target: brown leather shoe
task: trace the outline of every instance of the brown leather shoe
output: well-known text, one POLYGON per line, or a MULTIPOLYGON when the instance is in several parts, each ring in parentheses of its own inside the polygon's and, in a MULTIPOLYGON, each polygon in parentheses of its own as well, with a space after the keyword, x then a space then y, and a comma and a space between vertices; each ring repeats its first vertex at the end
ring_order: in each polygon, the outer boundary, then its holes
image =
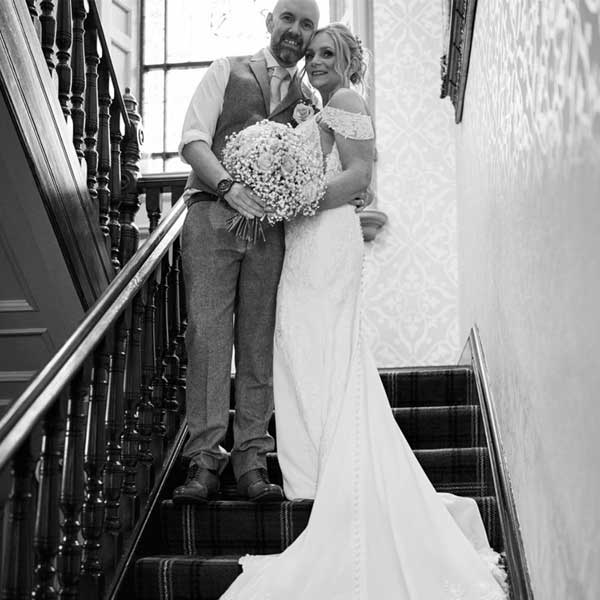
POLYGON ((253 469, 242 475, 238 481, 237 488, 238 493, 250 500, 259 502, 276 501, 280 501, 284 499, 282 488, 278 485, 270 483, 266 472, 262 469, 253 469))
POLYGON ((187 478, 185 483, 174 490, 172 499, 174 503, 178 504, 193 503, 203 503, 215 497, 219 491, 220 483, 218 475, 213 471, 203 468, 198 467, 195 463, 191 463, 188 472, 187 478))

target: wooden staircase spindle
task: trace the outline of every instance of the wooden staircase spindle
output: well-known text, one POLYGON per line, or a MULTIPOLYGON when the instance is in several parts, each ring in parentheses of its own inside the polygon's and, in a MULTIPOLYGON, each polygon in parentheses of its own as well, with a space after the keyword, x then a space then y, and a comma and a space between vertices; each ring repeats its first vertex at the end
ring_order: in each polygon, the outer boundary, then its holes
POLYGON ((143 320, 141 401, 138 408, 138 429, 140 436, 139 459, 146 467, 146 486, 145 493, 148 493, 150 484, 150 470, 154 460, 152 448, 152 435, 155 431, 154 424, 155 407, 152 401, 155 364, 154 329, 154 314, 155 310, 154 299, 154 281, 152 275, 146 284, 144 292, 145 300, 143 320))
POLYGON ((40 0, 40 7, 41 13, 39 18, 41 25, 41 44, 44 55, 51 77, 55 68, 54 53, 54 48, 56 32, 55 5, 54 0, 40 0))
POLYGON ((32 548, 34 501, 34 467, 35 463, 31 455, 30 446, 30 438, 26 439, 13 458, 12 469, 13 485, 5 511, 5 527, 3 532, 2 553, 3 560, 2 569, 2 580, 0 584, 0 597, 4 600, 21 600, 27 597, 23 592, 32 590, 33 556, 32 548))
MULTIPOLYGON (((153 416, 153 433, 161 438, 166 435, 164 402, 168 383, 164 374, 165 367, 157 340, 160 336, 160 326, 157 316, 160 288, 158 281, 157 271, 154 271, 149 280, 148 287, 146 330, 150 332, 144 343, 148 345, 147 362, 147 369, 152 363, 152 394, 153 416)), ((157 443, 156 447, 162 452, 163 443, 157 443)))
POLYGON ((37 0, 26 0, 27 5, 32 22, 36 31, 38 38, 41 39, 41 25, 39 20, 39 16, 37 8, 38 3, 37 0))
POLYGON ((127 524, 130 528, 137 517, 138 508, 137 468, 140 438, 137 426, 137 408, 140 400, 141 380, 141 350, 142 322, 144 310, 141 294, 138 294, 134 300, 133 305, 128 311, 128 318, 130 325, 126 364, 125 420, 122 441, 122 459, 125 470, 125 476, 123 484, 123 493, 129 498, 129 515, 132 521, 127 524))
POLYGON ((120 207, 121 217, 121 263, 125 264, 137 250, 139 243, 139 230, 135 222, 135 218, 140 206, 140 202, 137 187, 137 182, 140 172, 141 148, 143 141, 143 131, 141 121, 141 117, 137 111, 137 102, 129 88, 126 88, 123 98, 129 119, 129 124, 122 146, 122 168, 121 172, 122 192, 120 207))
POLYGON ((172 439, 178 430, 180 418, 179 370, 179 358, 177 354, 177 342, 179 319, 179 307, 178 270, 175 266, 176 260, 174 251, 172 256, 172 260, 169 264, 168 253, 165 272, 167 292, 165 298, 167 326, 166 347, 166 354, 164 360, 166 366, 165 375, 168 383, 165 406, 166 412, 166 419, 167 439, 172 439))
POLYGON ((73 124, 73 143, 80 162, 84 160, 84 151, 83 147, 85 114, 84 107, 84 98, 86 81, 85 66, 85 51, 84 47, 85 25, 89 9, 86 0, 72 0, 73 28, 72 63, 71 112, 73 124))
POLYGON ((82 568, 82 597, 101 597, 103 589, 103 567, 100 554, 105 521, 105 508, 103 476, 105 461, 106 436, 105 417, 109 387, 110 353, 109 341, 106 337, 94 352, 93 392, 90 399, 88 414, 84 464, 87 477, 86 494, 82 514, 82 530, 84 541, 82 568))
POLYGON ((73 27, 72 19, 71 0, 58 0, 57 5, 57 21, 56 44, 57 50, 56 55, 57 59, 56 70, 58 78, 58 97, 65 118, 70 117, 71 113, 70 107, 71 81, 71 48, 73 37, 72 27, 73 27))
POLYGON ((121 145, 123 138, 123 133, 122 128, 123 122, 117 102, 113 102, 110 107, 110 132, 111 154, 110 179, 110 198, 109 221, 108 225, 110 234, 111 246, 111 260, 116 273, 121 269, 120 251, 121 238, 120 207, 122 192, 121 169, 121 145))
POLYGON ((122 462, 120 441, 123 428, 124 400, 123 393, 128 332, 125 315, 121 315, 114 329, 113 350, 109 372, 109 395, 106 414, 106 434, 107 438, 106 451, 106 461, 104 471, 104 494, 106 501, 106 529, 116 539, 121 529, 121 521, 119 511, 124 468, 122 462))
POLYGON ((99 107, 98 156, 97 190, 100 228, 107 242, 107 246, 110 251, 109 226, 110 192, 109 181, 111 166, 110 114, 112 84, 107 62, 103 60, 100 64, 99 71, 99 93, 98 97, 99 107))
POLYGON ((145 198, 145 202, 149 225, 149 233, 151 234, 157 227, 161 217, 161 190, 157 187, 151 187, 146 191, 145 198))
POLYGON ((70 383, 68 408, 60 498, 60 506, 63 516, 62 530, 63 536, 58 551, 57 569, 60 586, 59 597, 63 600, 76 600, 79 596, 79 585, 80 581, 82 548, 80 541, 81 531, 81 524, 80 520, 84 497, 84 450, 86 417, 90 386, 90 366, 87 360, 70 383))
MULTIPOLYGON (((97 27, 94 19, 88 18, 85 22, 85 41, 84 45, 85 51, 85 136, 84 140, 85 146, 84 154, 87 165, 87 184, 90 195, 94 203, 96 203, 98 194, 97 187, 98 154, 97 150, 98 116, 99 109, 98 102, 98 66, 100 62, 100 52, 97 27)), ((100 218, 102 223, 102 214, 100 218)))
POLYGON ((36 559, 35 573, 36 577, 36 584, 31 597, 36 600, 52 600, 58 597, 54 582, 56 571, 54 564, 60 540, 59 513, 58 509, 61 484, 61 458, 64 448, 66 394, 62 394, 45 416, 43 424, 40 463, 39 486, 37 502, 34 544, 36 559))

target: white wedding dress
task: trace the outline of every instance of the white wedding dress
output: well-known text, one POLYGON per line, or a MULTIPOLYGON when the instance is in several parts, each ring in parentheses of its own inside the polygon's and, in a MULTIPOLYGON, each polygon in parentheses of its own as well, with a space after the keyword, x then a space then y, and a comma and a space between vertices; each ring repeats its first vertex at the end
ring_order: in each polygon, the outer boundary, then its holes
MULTIPOLYGON (((361 283, 363 244, 359 219, 350 204, 286 223, 286 251, 278 294, 274 357, 274 388, 278 454, 287 498, 315 498, 308 526, 282 554, 241 558, 243 571, 220 600, 505 600, 507 596, 499 582, 504 574, 497 566, 497 554, 490 548, 478 509, 473 500, 435 492, 395 421, 374 361, 361 333, 361 283)), ((358 140, 374 137, 370 118, 325 106, 320 117, 336 132, 358 140)), ((314 118, 298 126, 316 152, 321 152, 319 127, 314 118)), ((326 179, 342 171, 336 146, 325 159, 326 179)))

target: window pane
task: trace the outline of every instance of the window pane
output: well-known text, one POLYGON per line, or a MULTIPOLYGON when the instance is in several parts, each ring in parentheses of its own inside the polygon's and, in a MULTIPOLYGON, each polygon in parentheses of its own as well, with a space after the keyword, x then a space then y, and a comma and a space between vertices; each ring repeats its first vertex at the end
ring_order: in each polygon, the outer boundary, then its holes
POLYGON ((142 174, 151 173, 157 173, 164 172, 164 162, 162 158, 154 158, 146 157, 141 160, 140 166, 140 170, 142 174))
POLYGON ((164 72, 161 70, 153 70, 144 74, 143 81, 144 90, 142 111, 144 126, 144 141, 143 150, 144 154, 156 153, 160 153, 164 152, 163 143, 164 121, 164 72))
POLYGON ((186 171, 186 172, 190 170, 190 166, 182 162, 179 157, 174 157, 166 160, 164 170, 166 172, 181 172, 186 171))
POLYGON ((164 0, 144 0, 144 64, 155 64, 164 62, 164 39, 165 27, 164 0))
POLYGON ((265 16, 272 7, 273 0, 207 0, 191 3, 187 0, 168 0, 168 21, 167 62, 211 60, 223 56, 252 54, 266 45, 268 38, 265 22, 265 16))
POLYGON ((167 72, 167 103, 166 132, 166 152, 172 152, 177 151, 181 136, 182 126, 186 111, 191 98, 207 68, 195 68, 193 69, 173 69, 167 72))

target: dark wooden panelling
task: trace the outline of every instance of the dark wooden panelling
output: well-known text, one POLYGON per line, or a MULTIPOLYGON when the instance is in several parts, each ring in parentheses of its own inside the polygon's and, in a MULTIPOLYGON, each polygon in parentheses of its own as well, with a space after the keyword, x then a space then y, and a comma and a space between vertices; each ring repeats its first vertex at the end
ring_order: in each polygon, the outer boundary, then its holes
MULTIPOLYGON (((89 198, 84 174, 77 159, 57 96, 26 5, 21 0, 6 0, 0 13, 0 86, 10 120, 7 125, 16 135, 17 143, 11 142, 13 150, 23 152, 27 158, 41 199, 52 224, 55 234, 83 306, 88 309, 105 288, 112 277, 113 272, 106 246, 98 227, 98 211, 89 198)), ((6 143, 4 134, 9 133, 4 126, 2 144, 6 143)))

